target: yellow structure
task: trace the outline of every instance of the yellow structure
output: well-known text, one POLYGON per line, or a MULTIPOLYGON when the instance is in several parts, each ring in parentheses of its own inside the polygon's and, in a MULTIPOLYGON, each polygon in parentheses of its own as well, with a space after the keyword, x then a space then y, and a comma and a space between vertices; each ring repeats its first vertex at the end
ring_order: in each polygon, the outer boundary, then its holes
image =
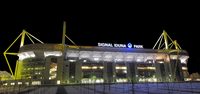
MULTIPOLYGON (((25 40, 25 36, 29 37, 28 38, 32 43, 33 45, 35 43, 32 38, 33 38, 39 42, 43 44, 44 43, 29 33, 25 30, 22 31, 22 32, 12 43, 4 52, 3 54, 4 54, 5 59, 10 71, 12 76, 14 77, 14 75, 9 63, 9 61, 6 55, 13 55, 17 56, 19 54, 16 52, 8 52, 9 50, 13 45, 14 44, 15 44, 17 40, 21 37, 20 47, 22 47, 24 44, 25 40)), ((16 65, 17 68, 18 64, 18 62, 16 65)))
POLYGON ((170 50, 174 48, 172 48, 174 45, 176 50, 181 50, 181 48, 179 44, 178 45, 177 40, 175 40, 173 41, 164 29, 163 32, 164 33, 162 33, 157 41, 154 46, 153 49, 156 49, 156 46, 158 50, 159 49, 170 50), (170 42, 167 40, 170 40, 171 43, 167 43, 170 42), (164 38, 164 43, 163 41, 164 38))

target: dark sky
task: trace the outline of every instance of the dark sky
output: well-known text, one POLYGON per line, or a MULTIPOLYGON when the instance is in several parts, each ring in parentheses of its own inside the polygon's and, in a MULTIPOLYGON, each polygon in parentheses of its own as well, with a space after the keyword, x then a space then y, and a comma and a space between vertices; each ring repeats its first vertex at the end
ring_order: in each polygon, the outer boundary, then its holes
MULTIPOLYGON (((117 5, 113 7, 111 6, 107 7, 101 6, 95 7, 95 5, 87 8, 79 7, 81 8, 71 8, 69 9, 65 7, 59 8, 39 8, 35 9, 33 8, 26 10, 22 8, 3 12, 0 17, 0 54, 1 52, 0 61, 0 70, 8 70, 5 59, 2 54, 17 36, 21 33, 22 29, 26 29, 30 33, 46 43, 61 43, 62 37, 62 25, 64 20, 67 21, 67 34, 76 44, 81 45, 89 45, 96 46, 98 42, 119 43, 126 43, 130 42, 133 44, 140 44, 144 45, 144 48, 152 48, 160 35, 164 28, 172 39, 176 39, 182 48, 183 49, 188 51, 190 58, 188 63, 189 71, 190 73, 195 72, 200 72, 200 61, 198 57, 200 52, 198 49, 200 48, 199 43, 199 38, 200 16, 198 12, 198 8, 194 6, 190 6, 182 5, 178 6, 176 5, 145 6, 145 5, 137 7, 128 6, 124 5, 123 6, 117 5)), ((11 51, 17 51, 19 43, 19 40, 12 49, 11 47, 11 51)), ((14 69, 15 63, 16 62, 10 62, 10 63, 14 69)), ((17 59, 12 57, 7 57, 12 60, 17 59)), ((66 43, 70 43, 68 40, 66 43)))

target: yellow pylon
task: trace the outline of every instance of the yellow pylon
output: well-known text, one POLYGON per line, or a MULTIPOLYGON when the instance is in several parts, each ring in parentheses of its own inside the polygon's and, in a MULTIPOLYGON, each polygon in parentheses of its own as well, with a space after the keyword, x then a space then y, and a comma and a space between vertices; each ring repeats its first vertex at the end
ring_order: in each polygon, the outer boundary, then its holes
POLYGON ((63 27, 63 32, 62 43, 64 46, 65 42, 65 38, 66 38, 74 45, 78 47, 75 42, 68 37, 65 33, 66 33, 66 22, 64 20, 63 27))
POLYGON ((153 49, 156 49, 157 46, 157 49, 166 49, 164 50, 174 49, 172 48, 174 45, 176 50, 180 50, 181 48, 179 44, 178 44, 176 40, 174 41, 172 40, 165 30, 163 30, 163 33, 162 33, 157 41, 154 46, 153 49), (163 41, 164 38, 164 43, 163 41), (170 42, 172 43, 169 43, 170 42))
POLYGON ((20 34, 11 44, 4 52, 3 54, 5 58, 7 64, 11 73, 12 77, 14 77, 14 76, 13 72, 9 63, 9 61, 6 55, 13 55, 17 56, 19 54, 16 52, 8 52, 9 50, 17 40, 21 37, 20 47, 22 47, 24 45, 25 37, 26 35, 28 37, 30 41, 34 44, 34 41, 31 39, 33 38, 39 42, 43 44, 44 43, 29 33, 27 31, 23 30, 20 34))

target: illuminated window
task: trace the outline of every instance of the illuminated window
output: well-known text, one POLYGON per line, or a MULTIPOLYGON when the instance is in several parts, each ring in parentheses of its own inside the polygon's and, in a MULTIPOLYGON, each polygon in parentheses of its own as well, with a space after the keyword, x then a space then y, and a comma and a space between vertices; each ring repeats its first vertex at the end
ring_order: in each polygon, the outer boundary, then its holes
POLYGON ((8 83, 4 83, 3 85, 8 85, 8 83))
POLYGON ((87 62, 87 60, 83 60, 83 62, 87 62))
POLYGON ((121 81, 121 80, 126 78, 127 72, 127 66, 126 68, 125 63, 116 63, 115 70, 116 68, 115 72, 116 70, 116 74, 114 76, 118 79, 120 80, 116 82, 123 82, 125 81, 121 81))
POLYGON ((34 52, 33 51, 30 51, 26 52, 22 52, 18 54, 19 60, 23 60, 27 58, 34 58, 35 56, 34 52))
POLYGON ((184 78, 184 81, 191 81, 193 79, 189 78, 184 78))
POLYGON ((123 73, 127 73, 127 70, 123 70, 123 73))
POLYGON ((187 58, 182 58, 180 59, 181 63, 186 64, 187 64, 187 58))
POLYGON ((160 61, 157 63, 164 63, 164 61, 160 61))
POLYGON ((155 66, 154 68, 154 64, 150 63, 145 63, 147 64, 139 64, 137 65, 139 82, 154 82, 158 80, 156 79, 155 78, 156 70, 155 72, 156 68, 155 66))
POLYGON ((41 85, 41 81, 32 81, 32 85, 41 85))
POLYGON ((26 85, 29 85, 29 82, 25 82, 26 85))
POLYGON ((50 66, 49 74, 50 74, 49 80, 55 79, 57 75, 57 63, 51 63, 50 66))
POLYGON ((15 85, 14 81, 12 84, 11 82, 11 85, 15 85))
POLYGON ((97 69, 97 66, 93 66, 92 69, 97 69))
POLYGON ((146 63, 154 63, 153 60, 146 60, 146 63))
POLYGON ((117 58, 116 57, 115 62, 122 62, 124 60, 121 58, 117 58))
POLYGON ((129 81, 125 78, 123 79, 116 79, 116 82, 120 82, 118 83, 122 82, 126 82, 129 81))
POLYGON ((128 68, 124 66, 117 66, 114 68, 119 69, 127 70, 126 69, 128 68))
POLYGON ((101 66, 98 68, 102 69, 105 67, 101 66))
POLYGON ((136 62, 142 62, 143 60, 143 58, 138 58, 137 57, 136 62))
POLYGON ((96 83, 103 83, 105 81, 102 79, 96 79, 96 83))
POLYGON ((60 84, 60 80, 57 80, 57 84, 60 84))
POLYGON ((139 82, 157 82, 157 78, 156 78, 150 77, 152 78, 139 78, 139 82))
POLYGON ((142 69, 147 70, 147 69, 151 70, 155 70, 157 68, 153 67, 137 67, 137 69, 142 69))
POLYGON ((62 52, 60 51, 45 51, 44 54, 45 57, 52 56, 62 56, 62 52))
POLYGON ((23 82, 18 82, 18 85, 21 85, 22 83, 23 82))
POLYGON ((99 58, 94 58, 95 61, 99 61, 99 58))
POLYGON ((187 70, 187 67, 182 67, 182 70, 187 70))
POLYGON ((91 69, 91 67, 87 66, 83 66, 80 68, 85 69, 91 69))
POLYGON ((97 79, 87 78, 83 78, 85 79, 81 79, 81 83, 103 83, 104 81, 104 79, 96 78, 97 79))
POLYGON ((75 62, 77 60, 71 59, 67 60, 70 62, 75 62))
POLYGON ((81 69, 99 69, 97 68, 102 69, 105 67, 101 66, 82 66, 81 69))

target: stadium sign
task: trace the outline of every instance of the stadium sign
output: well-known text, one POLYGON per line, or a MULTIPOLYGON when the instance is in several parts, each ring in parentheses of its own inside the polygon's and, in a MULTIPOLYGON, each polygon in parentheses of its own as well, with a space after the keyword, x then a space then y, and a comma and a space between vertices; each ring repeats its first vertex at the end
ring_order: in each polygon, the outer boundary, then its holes
POLYGON ((143 48, 143 45, 133 45, 130 43, 129 42, 126 46, 126 44, 122 44, 110 43, 98 43, 98 46, 103 47, 110 47, 123 48, 143 48))

